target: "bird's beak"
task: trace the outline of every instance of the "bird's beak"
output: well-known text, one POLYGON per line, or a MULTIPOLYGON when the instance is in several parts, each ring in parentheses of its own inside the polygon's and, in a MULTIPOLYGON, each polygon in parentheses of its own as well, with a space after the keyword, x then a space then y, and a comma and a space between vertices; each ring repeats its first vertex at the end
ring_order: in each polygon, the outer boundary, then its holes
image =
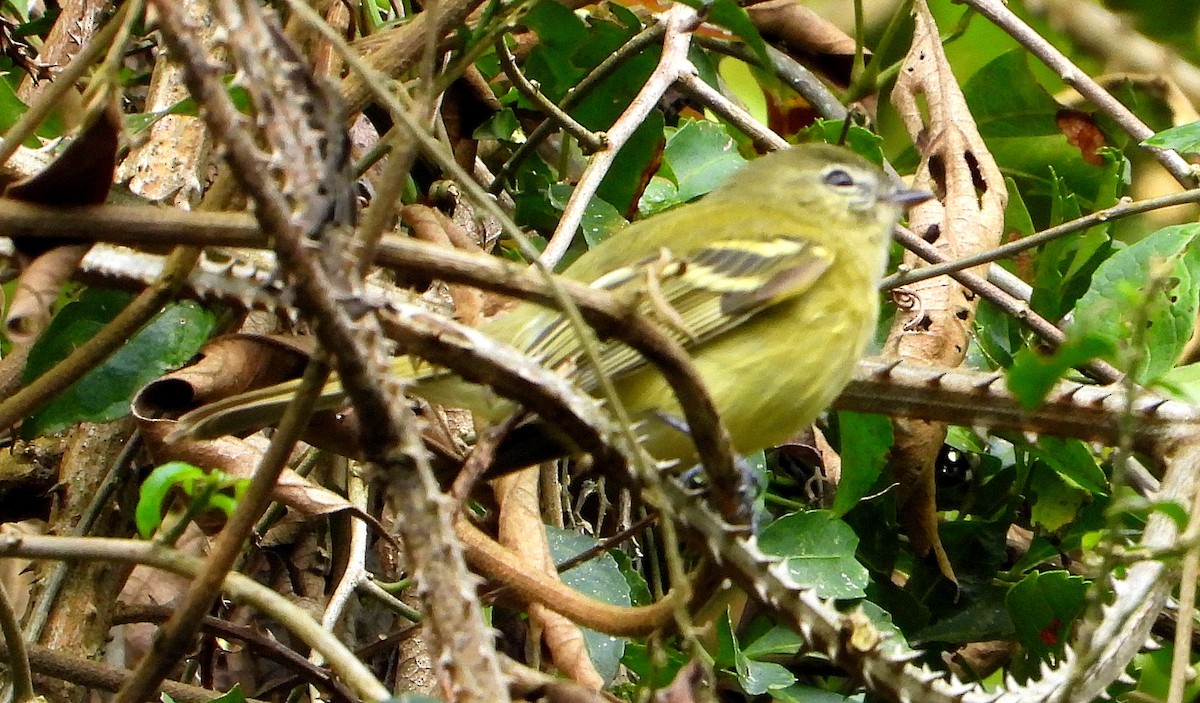
POLYGON ((880 201, 897 206, 906 208, 912 205, 932 199, 934 195, 926 191, 913 189, 899 189, 888 194, 882 195, 879 199, 880 201))

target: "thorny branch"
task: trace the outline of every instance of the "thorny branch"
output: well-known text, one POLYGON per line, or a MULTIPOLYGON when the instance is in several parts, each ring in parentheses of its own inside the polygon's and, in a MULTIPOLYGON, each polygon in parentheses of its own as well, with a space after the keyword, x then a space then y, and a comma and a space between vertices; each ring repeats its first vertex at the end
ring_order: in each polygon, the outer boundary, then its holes
MULTIPOLYGON (((226 140, 245 190, 257 202, 258 225, 243 215, 205 215, 106 207, 72 211, 0 202, 0 221, 12 222, 14 234, 61 236, 63 226, 89 240, 266 247, 268 232, 275 241, 283 268, 295 283, 297 302, 337 361, 368 432, 383 440, 367 457, 391 472, 406 498, 405 518, 429 518, 406 537, 416 569, 446 556, 454 565, 445 578, 463 593, 425 592, 431 631, 449 670, 445 691, 467 697, 503 696, 481 621, 445 517, 450 508, 427 473, 407 410, 386 395, 380 338, 394 336, 405 350, 425 354, 510 393, 574 432, 584 448, 622 463, 634 460, 603 413, 545 371, 423 311, 390 302, 338 268, 344 251, 319 265, 304 247, 304 227, 329 234, 335 252, 342 232, 327 232, 326 214, 314 219, 286 182, 281 194, 260 151, 280 125, 250 124, 230 109, 214 79, 222 70, 186 44, 187 27, 172 24, 171 4, 159 1, 166 37, 191 71, 190 80, 213 131, 226 140), (350 319, 335 307, 336 294, 362 302, 368 320, 350 319), (481 681, 469 681, 472 656, 482 652, 481 681), (468 651, 448 644, 458 632, 472 632, 468 651), (238 140, 257 129, 263 141, 238 140)), ((1024 411, 990 376, 867 361, 839 405, 894 415, 1031 430, 1115 443, 1123 431, 1115 420, 1128 397, 1113 389, 1060 385, 1037 412, 1024 411)), ((839 614, 773 573, 769 559, 669 483, 665 488, 642 476, 649 490, 664 491, 683 506, 682 520, 751 592, 875 690, 902 699, 983 701, 986 694, 937 681, 878 650, 878 633, 851 615, 839 614)), ((610 146, 595 157, 575 190, 546 257, 556 261, 573 238, 582 210, 611 165, 611 157, 671 84, 678 86, 765 147, 778 148, 783 141, 693 74, 685 52, 698 19, 686 8, 668 10, 665 21, 638 35, 642 43, 665 37, 664 55, 650 83, 606 134, 610 146)), ((1000 700, 1037 700, 1098 693, 1132 655, 1169 589, 1163 563, 1135 564, 1112 613, 1091 635, 1100 645, 1087 662, 1065 661, 1072 681, 1085 672, 1095 675, 1077 692, 1056 673, 1028 686, 1000 692, 1000 700)), ((558 293, 539 277, 490 258, 447 252, 385 237, 375 257, 379 264, 554 305, 558 293)), ((1130 401, 1137 417, 1135 441, 1170 466, 1164 496, 1177 500, 1195 490, 1181 474, 1190 469, 1198 415, 1194 408, 1145 393, 1130 401)), ((475 3, 460 1, 359 42, 374 68, 394 76, 415 63, 423 51, 426 68, 435 66, 432 52, 424 51, 473 11, 475 3)), ((564 282, 559 286, 601 332, 627 341, 670 370, 685 403, 694 382, 681 352, 599 292, 564 282)), ((246 307, 282 308, 278 286, 260 266, 194 273, 188 280, 195 293, 246 307)), ((1147 130, 1081 73, 995 3, 973 2, 984 14, 1015 35, 1140 140, 1147 130)), ((148 274, 131 270, 135 255, 101 251, 83 269, 100 280, 144 286, 148 274)), ((1195 197, 1193 192, 1099 212, 1038 236, 1039 243, 1100 221, 1195 197)), ((94 545, 61 542, 54 548, 36 543, 0 543, 2 553, 48 556, 99 554, 94 545)), ((355 71, 341 84, 355 111, 380 90, 370 76, 355 71)), ((333 664, 366 697, 379 698, 387 692, 339 655, 333 664)), ((1030 312, 1028 305, 1007 295, 1011 312, 1052 339, 1062 339, 1059 330, 1030 312)), ((162 563, 161 554, 106 545, 104 556, 162 563)), ((300 161, 322 183, 347 186, 328 164, 300 161)), ((1168 545, 1174 540, 1167 521, 1158 515, 1146 543, 1168 545)), ((1182 183, 1192 175, 1175 154, 1156 156, 1182 183)), ((467 546, 477 559, 506 560, 504 553, 488 552, 490 541, 467 546)), ((958 265, 973 265, 1016 252, 1017 248, 986 251, 958 265)), ((955 278, 978 293, 987 287, 979 278, 960 272, 955 278)), ((535 135, 562 127, 561 120, 546 120, 535 135)), ((271 79, 253 75, 252 87, 260 92, 271 79)), ((841 104, 822 104, 825 114, 843 113, 841 104)), ((625 612, 631 633, 642 615, 625 612)), ((1099 367, 1096 376, 1112 380, 1115 369, 1099 367)), ((387 208, 379 208, 378 230, 386 228, 387 208)), ((781 73, 788 58, 772 54, 781 73)), ((14 148, 17 141, 10 132, 3 148, 14 148)), ((244 539, 226 526, 234 544, 244 539)), ((259 92, 258 112, 266 114, 259 92)))

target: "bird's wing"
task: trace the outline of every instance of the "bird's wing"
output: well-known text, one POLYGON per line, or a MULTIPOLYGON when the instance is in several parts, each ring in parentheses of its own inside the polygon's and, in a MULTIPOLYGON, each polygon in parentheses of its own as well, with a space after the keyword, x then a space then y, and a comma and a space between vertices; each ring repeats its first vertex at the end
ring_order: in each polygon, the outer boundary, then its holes
MULTIPOLYGON (((783 232, 774 236, 718 240, 680 257, 665 248, 658 255, 605 274, 590 284, 628 299, 641 314, 659 322, 665 333, 689 349, 720 336, 762 310, 807 291, 831 265, 833 256, 829 250, 806 238, 783 232)), ((562 316, 550 311, 535 316, 525 327, 529 332, 516 338, 516 346, 548 367, 563 369, 579 386, 590 389, 596 384, 596 374, 584 358, 577 334, 562 316)), ((599 344, 600 370, 613 378, 645 365, 645 358, 624 344, 604 341, 599 344)))

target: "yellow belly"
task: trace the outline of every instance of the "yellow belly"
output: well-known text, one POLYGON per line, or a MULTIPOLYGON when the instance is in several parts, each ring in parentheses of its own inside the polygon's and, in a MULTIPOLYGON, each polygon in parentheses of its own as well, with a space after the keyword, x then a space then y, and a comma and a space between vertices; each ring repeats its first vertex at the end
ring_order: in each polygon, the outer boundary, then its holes
MULTIPOLYGON (((878 294, 864 285, 849 289, 866 291, 855 300, 837 299, 816 307, 806 295, 763 312, 734 331, 695 350, 695 363, 708 388, 740 454, 747 454, 781 443, 808 425, 834 400, 848 382, 873 335, 878 312, 878 294), (787 342, 780 345, 777 335, 786 335, 787 342)), ((657 411, 683 417, 664 379, 653 368, 643 368, 617 381, 617 389, 631 415, 645 421, 646 449, 659 460, 694 461, 695 449, 689 437, 653 417, 657 411), (656 400, 666 397, 673 399, 666 407, 656 400)))

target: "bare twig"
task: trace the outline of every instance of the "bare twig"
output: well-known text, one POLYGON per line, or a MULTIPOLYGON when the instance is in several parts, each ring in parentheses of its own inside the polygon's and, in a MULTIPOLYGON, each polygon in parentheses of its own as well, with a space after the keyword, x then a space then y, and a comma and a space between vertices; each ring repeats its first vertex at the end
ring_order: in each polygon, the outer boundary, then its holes
POLYGON ((25 640, 6 589, 0 583, 0 627, 8 656, 8 666, 12 682, 14 703, 27 703, 36 699, 25 640))
POLYGON ((900 272, 884 279, 880 288, 890 289, 914 282, 957 271, 962 271, 979 265, 1004 259, 1063 237, 1107 222, 1142 213, 1178 205, 1200 202, 1200 188, 1134 202, 1125 199, 1113 206, 1047 229, 1041 232, 995 248, 977 255, 943 263, 900 272))
POLYGON ((684 71, 692 70, 687 58, 690 33, 700 21, 695 11, 683 5, 676 5, 665 14, 661 21, 665 24, 664 47, 658 64, 626 109, 607 132, 608 146, 593 155, 574 189, 555 230, 538 259, 552 269, 564 256, 581 222, 586 207, 621 149, 667 90, 684 71))
POLYGON ((1200 67, 1185 60, 1178 51, 1150 39, 1135 29, 1128 20, 1102 5, 1071 0, 1032 0, 1025 3, 1028 10, 1043 16, 1082 47, 1103 57, 1112 69, 1136 72, 1163 77, 1175 83, 1194 105, 1200 105, 1200 67))
MULTIPOLYGON (((112 666, 31 643, 28 648, 31 669, 38 674, 49 676, 100 691, 116 692, 132 672, 128 669, 112 666)), ((175 681, 168 680, 163 682, 159 690, 179 703, 208 703, 218 696, 219 692, 175 681)), ((8 654, 6 645, 0 641, 0 657, 8 654)), ((247 698, 247 703, 261 703, 255 699, 247 698)))
POLYGON ((677 80, 677 85, 696 100, 730 123, 753 140, 756 148, 765 151, 771 151, 789 148, 788 142, 757 120, 750 114, 703 81, 695 71, 681 71, 677 80))
MULTIPOLYGON (((1044 340, 1055 346, 1063 343, 1066 337, 1062 330, 1033 311, 1026 301, 1013 297, 981 277, 968 271, 954 271, 947 274, 973 292, 981 296, 1024 325, 1044 340)), ((920 237, 903 227, 897 227, 895 236, 905 248, 931 263, 942 263, 946 260, 939 252, 920 237)), ((1090 375, 1103 382, 1113 382, 1122 376, 1121 372, 1105 361, 1094 360, 1085 367, 1090 375)))
MULTIPOLYGON (((657 353, 646 353, 648 348, 630 342, 659 367, 679 399, 702 465, 717 486, 740 479, 734 468, 730 439, 707 392, 685 354, 669 344, 663 346, 664 337, 651 325, 646 325, 651 347, 657 346, 657 353), (669 347, 677 350, 663 353, 669 347)), ((398 121, 407 124, 411 138, 421 143, 422 149, 444 169, 455 177, 480 211, 488 214, 518 243, 526 256, 537 260, 537 253, 520 230, 500 208, 448 154, 415 124, 398 97, 377 87, 377 76, 345 44, 344 40, 318 21, 315 26, 332 45, 339 50, 352 69, 373 80, 367 82, 377 99, 398 121)), ((538 260, 534 270, 551 292, 555 308, 560 309, 582 341, 585 359, 596 368, 601 368, 591 334, 572 301, 561 290, 562 283, 550 275, 547 267, 538 260)), ((619 422, 619 439, 625 447, 625 456, 633 456, 639 471, 651 470, 644 460, 645 454, 635 451, 638 441, 629 418, 610 379, 602 373, 599 378, 599 393, 619 422)), ((312 17, 312 9, 298 0, 288 0, 289 5, 299 16, 312 17)), ((685 47, 676 47, 680 62, 686 63, 685 47)), ((683 12, 679 7, 674 12, 683 12)))
MULTIPOLYGON (((343 684, 332 676, 328 670, 315 665, 268 634, 261 633, 254 625, 242 625, 211 616, 204 616, 200 630, 223 638, 245 642, 266 658, 292 670, 302 679, 316 686, 328 689, 333 700, 349 703, 356 701, 353 693, 343 684)), ((138 604, 134 605, 118 605, 118 611, 113 618, 113 624, 118 625, 145 622, 164 623, 174 612, 174 607, 163 605, 138 604)))
MULTIPOLYGON (((767 46, 767 53, 772 62, 770 66, 762 67, 773 71, 775 75, 813 106, 821 116, 827 119, 840 120, 845 119, 849 113, 847 109, 838 98, 814 73, 787 54, 771 46, 767 46)), ((751 64, 761 66, 761 61, 757 54, 744 44, 716 38, 702 34, 694 37, 695 43, 702 47, 735 57, 751 64)))
MULTIPOLYGON (((230 573, 225 576, 223 588, 231 597, 251 604, 278 621, 294 633, 307 645, 321 651, 336 675, 344 681, 361 697, 368 700, 384 700, 390 693, 357 657, 329 634, 299 607, 271 589, 241 574, 230 573)), ((191 577, 197 576, 206 567, 203 560, 151 542, 104 538, 79 538, 28 536, 0 536, 0 556, 63 560, 106 560, 141 564, 191 577)))
POLYGON ((528 79, 516 64, 515 60, 505 41, 503 36, 495 42, 496 51, 502 69, 518 90, 550 116, 552 122, 560 125, 570 134, 576 138, 587 153, 597 152, 607 146, 607 137, 602 133, 593 133, 573 118, 541 92, 540 87, 528 79))
MULTIPOLYGON (((563 111, 568 110, 577 104, 608 76, 626 61, 640 52, 663 35, 665 28, 662 22, 652 24, 633 37, 582 79, 562 100, 560 106, 563 111)), ((553 131, 557 126, 555 122, 548 120, 538 125, 495 175, 489 187, 490 192, 498 194, 508 180, 520 165, 553 131)))
MULTIPOLYGON (((1142 121, 1066 56, 1016 15, 1000 0, 960 0, 997 25, 1037 57, 1066 83, 1071 86, 1111 118, 1135 140, 1141 142, 1155 133, 1142 121)), ((1191 165, 1174 151, 1147 148, 1150 154, 1185 188, 1191 188, 1197 185, 1197 176, 1191 165)))
MULTIPOLYGON (((367 524, 361 520, 352 520, 350 527, 350 537, 347 549, 347 559, 341 578, 328 600, 322 619, 322 626, 333 634, 335 628, 351 598, 362 583, 369 582, 365 564, 368 541, 367 524)), ((360 470, 356 465, 347 469, 347 499, 365 513, 367 509, 367 489, 360 470)), ((319 652, 314 652, 309 659, 318 666, 323 663, 323 658, 319 652)))
POLYGON ((285 413, 279 427, 236 508, 217 538, 205 562, 205 568, 191 584, 172 616, 156 634, 153 649, 146 655, 118 693, 116 700, 134 703, 142 700, 162 682, 168 672, 189 650, 192 637, 219 594, 222 583, 240 554, 244 543, 253 530, 255 523, 272 499, 275 485, 300 434, 306 424, 329 372, 328 366, 319 358, 310 362, 300 389, 285 413))

